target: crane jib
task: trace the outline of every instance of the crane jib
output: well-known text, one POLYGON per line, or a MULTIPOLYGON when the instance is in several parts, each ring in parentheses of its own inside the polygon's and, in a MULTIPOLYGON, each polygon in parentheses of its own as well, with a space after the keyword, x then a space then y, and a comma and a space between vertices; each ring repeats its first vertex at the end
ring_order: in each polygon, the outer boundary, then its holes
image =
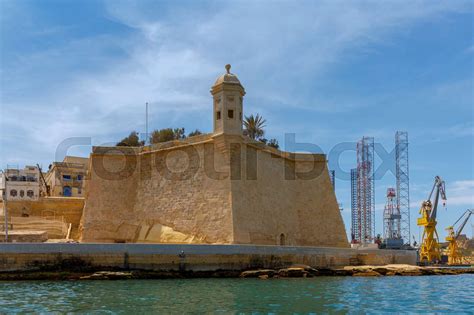
POLYGON ((468 214, 464 220, 463 220, 461 225, 459 226, 458 230, 455 235, 455 239, 457 239, 460 235, 461 234, 463 229, 468 221, 470 217, 474 212, 474 210, 469 210, 468 208, 461 216, 453 225, 453 226, 461 220, 461 218, 467 214, 468 214))
POLYGON ((445 190, 445 184, 443 180, 438 176, 435 177, 435 182, 432 189, 428 199, 430 201, 434 191, 434 197, 435 197, 434 201, 432 205, 432 210, 430 215, 430 219, 432 220, 436 220, 437 215, 437 211, 439 199, 440 195, 442 199, 442 200, 446 201, 447 200, 445 190))

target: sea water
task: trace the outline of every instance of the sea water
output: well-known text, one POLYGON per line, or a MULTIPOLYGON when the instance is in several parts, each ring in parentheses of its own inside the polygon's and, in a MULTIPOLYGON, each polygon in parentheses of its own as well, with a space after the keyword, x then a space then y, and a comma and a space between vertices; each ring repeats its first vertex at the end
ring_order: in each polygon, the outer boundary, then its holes
POLYGON ((353 313, 426 312, 474 313, 474 275, 466 274, 450 276, 376 277, 372 278, 346 277, 321 277, 302 279, 192 279, 158 280, 84 281, 24 281, 0 282, 0 313, 33 312, 37 313, 68 312, 107 314, 121 313, 126 314, 136 314, 153 313, 161 314, 188 313, 250 313, 254 314, 267 313, 353 313))

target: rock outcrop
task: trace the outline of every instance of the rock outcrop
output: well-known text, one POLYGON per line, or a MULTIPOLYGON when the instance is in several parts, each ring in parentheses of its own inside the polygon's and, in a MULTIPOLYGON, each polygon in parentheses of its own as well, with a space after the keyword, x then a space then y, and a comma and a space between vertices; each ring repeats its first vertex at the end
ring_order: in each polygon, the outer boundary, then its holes
POLYGON ((377 266, 373 266, 369 265, 365 266, 348 266, 338 269, 317 269, 304 265, 297 265, 286 268, 279 269, 278 271, 269 269, 244 271, 241 275, 241 277, 246 278, 252 277, 257 278, 263 275, 268 276, 264 279, 270 278, 285 277, 303 277, 326 276, 344 276, 367 277, 392 276, 415 276, 438 275, 453 275, 467 273, 474 273, 474 268, 460 268, 438 267, 423 267, 411 265, 401 265, 391 264, 393 265, 377 266))

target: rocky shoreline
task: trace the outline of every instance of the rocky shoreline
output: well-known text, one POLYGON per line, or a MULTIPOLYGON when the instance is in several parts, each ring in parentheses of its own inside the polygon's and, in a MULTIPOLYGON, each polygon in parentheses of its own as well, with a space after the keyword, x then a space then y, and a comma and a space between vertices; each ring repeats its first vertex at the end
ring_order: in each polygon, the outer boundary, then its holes
POLYGON ((258 278, 262 279, 277 278, 300 277, 335 276, 373 277, 386 276, 418 276, 441 275, 474 274, 474 268, 470 267, 462 268, 438 267, 424 267, 408 265, 362 266, 347 266, 343 268, 329 269, 316 269, 309 266, 301 265, 297 265, 277 270, 266 269, 245 271, 241 273, 240 277, 245 278, 258 278))
POLYGON ((308 278, 324 276, 342 276, 365 277, 398 276, 419 276, 442 275, 474 274, 474 267, 457 268, 447 267, 424 267, 409 265, 362 266, 348 266, 341 268, 320 268, 316 269, 306 265, 294 265, 286 268, 276 269, 264 269, 241 271, 220 270, 216 271, 169 271, 121 270, 103 270, 99 271, 95 270, 48 270, 0 272, 0 281, 39 280, 115 280, 138 279, 175 279, 198 278, 256 278, 264 280, 268 279, 287 278, 308 278))

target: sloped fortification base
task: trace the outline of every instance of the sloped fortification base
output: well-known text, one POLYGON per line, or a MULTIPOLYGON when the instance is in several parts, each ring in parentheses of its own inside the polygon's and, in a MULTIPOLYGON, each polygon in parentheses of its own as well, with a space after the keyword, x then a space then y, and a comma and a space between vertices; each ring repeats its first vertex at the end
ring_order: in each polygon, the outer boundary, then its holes
POLYGON ((86 186, 86 199, 82 224, 82 242, 89 242, 247 244, 314 246, 348 247, 347 237, 327 168, 325 154, 294 154, 277 150, 245 137, 220 134, 199 136, 144 148, 95 147, 91 156, 90 174, 86 186))
POLYGON ((282 268, 297 264, 309 265, 314 268, 331 268, 362 264, 375 265, 400 264, 416 264, 416 251, 374 250, 360 250, 336 248, 292 247, 241 245, 182 245, 160 244, 0 244, 0 272, 13 271, 73 271, 78 272, 96 270, 114 270, 118 269, 135 270, 199 272, 208 271, 240 271, 256 269, 273 269, 282 268))

